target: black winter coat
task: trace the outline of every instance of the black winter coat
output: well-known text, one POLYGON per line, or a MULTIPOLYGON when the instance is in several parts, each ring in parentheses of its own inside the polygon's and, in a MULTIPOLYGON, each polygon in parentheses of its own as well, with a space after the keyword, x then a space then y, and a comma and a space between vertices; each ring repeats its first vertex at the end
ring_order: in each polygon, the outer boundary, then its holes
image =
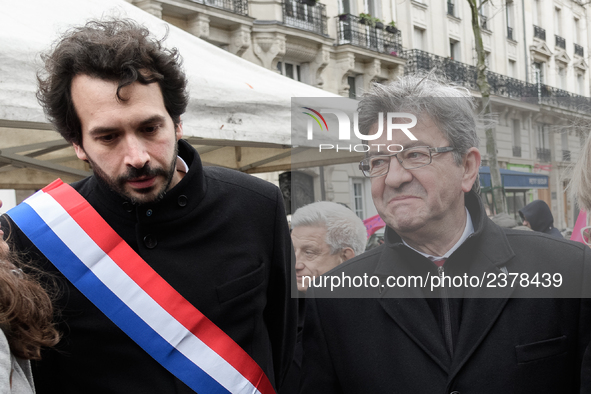
MULTIPOLYGON (((182 139, 179 143, 179 154, 190 167, 186 176, 157 203, 135 206, 90 177, 72 185, 137 253, 183 296, 238 343, 262 368, 273 384, 278 388, 292 358, 296 332, 296 300, 291 298, 291 258, 290 238, 280 190, 269 183, 237 171, 203 166, 196 151, 182 139)), ((20 231, 12 231, 12 239, 18 251, 32 251, 34 258, 46 271, 54 273, 63 287, 56 305, 61 312, 59 329, 65 335, 55 349, 43 353, 43 360, 34 365, 34 375, 38 393, 80 394, 131 393, 145 394, 192 393, 190 389, 156 362, 107 318, 41 256, 20 231)))
MULTIPOLYGON (((353 288, 310 287, 307 292, 301 393, 347 393, 488 394, 542 394, 591 392, 591 352, 588 347, 591 333, 591 249, 583 244, 553 238, 539 233, 502 229, 487 218, 479 198, 472 192, 466 196, 466 205, 471 215, 475 231, 445 262, 445 275, 484 278, 483 287, 465 289, 450 288, 444 298, 438 291, 430 292, 430 280, 425 289, 406 281, 406 287, 364 286, 353 288), (501 287, 500 275, 505 272, 517 275, 517 282, 501 287), (561 274, 563 286, 555 287, 558 282, 542 280, 542 273, 561 274), (521 282, 522 274, 527 274, 529 279, 521 282), (537 286, 534 276, 539 273, 537 286)), ((383 285, 387 277, 436 276, 440 274, 434 264, 406 246, 392 229, 388 228, 384 245, 352 259, 326 273, 325 277, 377 277, 383 285)))

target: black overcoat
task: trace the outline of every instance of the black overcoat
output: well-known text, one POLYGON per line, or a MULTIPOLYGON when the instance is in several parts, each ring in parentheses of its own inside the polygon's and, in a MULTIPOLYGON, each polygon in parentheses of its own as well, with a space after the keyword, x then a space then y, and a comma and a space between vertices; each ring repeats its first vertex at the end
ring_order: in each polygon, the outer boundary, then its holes
MULTIPOLYGON (((136 206, 106 188, 93 176, 72 185, 137 253, 183 296, 238 343, 262 368, 272 383, 279 385, 292 357, 296 331, 296 305, 290 294, 292 282, 290 271, 291 258, 289 230, 279 189, 266 181, 232 170, 202 166, 198 153, 182 139, 179 143, 179 154, 189 166, 189 172, 160 202, 136 206)), ((43 360, 33 367, 38 394, 51 393, 136 393, 140 394, 185 393, 193 392, 155 361, 128 337, 66 280, 31 245, 27 238, 11 222, 10 231, 14 247, 20 251, 32 251, 34 258, 46 271, 54 273, 63 288, 56 305, 61 313, 59 328, 64 336, 55 349, 43 353, 43 360)))
MULTIPOLYGON (((484 287, 488 285, 488 274, 527 273, 530 279, 520 284, 498 288, 451 289, 444 300, 439 293, 429 295, 429 289, 410 286, 398 288, 362 286, 354 289, 319 287, 308 289, 304 333, 304 355, 301 393, 364 393, 477 394, 570 393, 589 392, 590 367, 588 349, 591 331, 591 305, 588 292, 591 285, 591 250, 584 244, 553 238, 536 232, 502 229, 487 218, 478 197, 471 192, 466 198, 466 205, 471 215, 475 231, 450 257, 444 265, 446 275, 485 277, 484 287), (535 273, 561 273, 566 288, 536 286, 534 277, 535 273)), ((377 276, 382 284, 388 276, 401 277, 439 275, 438 269, 433 263, 404 245, 393 229, 387 229, 385 245, 345 262, 324 276, 377 276)))

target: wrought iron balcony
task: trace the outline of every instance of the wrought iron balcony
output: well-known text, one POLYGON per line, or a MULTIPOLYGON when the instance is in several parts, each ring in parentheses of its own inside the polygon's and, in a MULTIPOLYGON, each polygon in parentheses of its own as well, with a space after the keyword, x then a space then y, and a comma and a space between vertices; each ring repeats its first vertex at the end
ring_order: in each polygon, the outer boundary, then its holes
POLYGON ((537 154, 537 159, 541 161, 542 162, 550 162, 551 160, 551 150, 546 148, 536 148, 537 154))
POLYGON ((248 0, 188 0, 195 3, 203 4, 228 11, 237 14, 244 15, 248 15, 248 0))
POLYGON ((583 46, 579 45, 575 43, 574 46, 574 53, 579 56, 584 57, 584 50, 583 46))
POLYGON ((454 3, 453 3, 449 1, 447 3, 447 14, 453 16, 455 16, 454 11, 454 3))
MULTIPOLYGON (((509 98, 533 104, 541 104, 583 112, 591 114, 591 98, 586 97, 542 84, 529 83, 493 72, 486 71, 491 95, 509 98)), ((408 58, 405 73, 411 73, 419 71, 433 71, 437 74, 445 77, 458 84, 474 91, 478 91, 477 78, 477 68, 448 58, 437 56, 421 50, 413 49, 404 52, 404 57, 408 58)))
POLYGON ((514 40, 513 35, 513 28, 511 27, 507 27, 507 38, 513 40, 514 40))
POLYGON ((349 14, 343 14, 338 16, 337 23, 337 45, 343 45, 348 44, 366 48, 371 50, 396 56, 401 56, 403 51, 401 33, 398 29, 388 26, 381 28, 363 23, 359 17, 349 14))
POLYGON ((488 27, 487 23, 488 21, 488 17, 481 14, 479 15, 480 19, 480 25, 482 29, 486 30, 490 30, 488 27))
POLYGON ((556 35, 555 36, 555 46, 564 49, 566 49, 566 42, 564 38, 560 36, 556 35))
POLYGON ((283 5, 283 20, 285 25, 316 33, 322 35, 327 36, 326 9, 326 5, 318 2, 311 5, 295 0, 284 0, 283 5))
POLYGON ((522 153, 521 148, 521 146, 513 146, 513 157, 521 157, 522 153))
POLYGON ((538 26, 534 25, 534 37, 544 41, 546 40, 546 34, 545 29, 542 28, 538 26))
POLYGON ((571 161, 571 151, 569 150, 562 150, 562 161, 571 161))

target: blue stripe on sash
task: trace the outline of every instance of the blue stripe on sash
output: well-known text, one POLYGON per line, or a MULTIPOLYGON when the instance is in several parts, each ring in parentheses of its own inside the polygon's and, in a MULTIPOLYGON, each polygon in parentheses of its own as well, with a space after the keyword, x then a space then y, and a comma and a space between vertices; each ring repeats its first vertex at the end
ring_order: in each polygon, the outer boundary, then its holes
POLYGON ((68 248, 35 211, 28 203, 22 203, 10 210, 8 214, 25 234, 37 247, 58 269, 73 284, 96 306, 110 319, 131 338, 157 361, 195 391, 201 394, 229 394, 230 392, 160 336, 99 280, 91 270, 68 248))

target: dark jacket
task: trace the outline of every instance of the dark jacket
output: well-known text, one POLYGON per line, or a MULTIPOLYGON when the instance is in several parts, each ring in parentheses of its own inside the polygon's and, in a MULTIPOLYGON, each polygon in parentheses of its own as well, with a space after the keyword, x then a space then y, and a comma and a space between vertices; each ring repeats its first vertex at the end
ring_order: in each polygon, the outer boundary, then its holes
MULTIPOLYGON (((280 191, 270 183, 232 170, 202 166, 198 153, 182 139, 179 143, 179 154, 189 165, 189 173, 157 203, 135 206, 104 187, 93 176, 72 185, 136 252, 185 298, 236 341, 262 368, 274 385, 279 386, 292 358, 296 332, 296 303, 291 297, 290 258, 290 238, 280 191)), ((35 256, 45 271, 54 272, 63 287, 57 305, 61 313, 59 329, 65 335, 55 350, 43 352, 43 361, 36 364, 34 373, 38 394, 51 393, 134 393, 143 394, 193 393, 190 389, 156 362, 107 318, 42 257, 35 256)), ((22 233, 13 231, 14 246, 21 252, 33 247, 22 233)))
POLYGON ((529 222, 532 230, 545 233, 558 238, 565 238, 561 235, 560 231, 553 226, 553 216, 550 209, 545 201, 541 200, 535 200, 518 211, 522 218, 529 222))
MULTIPOLYGON (((587 298, 560 298, 564 296, 588 295, 591 278, 591 249, 583 245, 533 232, 502 229, 488 219, 476 193, 466 195, 466 202, 476 231, 449 257, 444 266, 444 274, 454 277, 464 276, 482 278, 484 287, 448 289, 445 297, 426 288, 410 285, 403 287, 363 286, 350 288, 310 287, 307 292, 301 393, 373 393, 476 393, 480 394, 569 393, 589 392, 590 365, 588 347, 591 331, 591 301, 587 298), (520 283, 493 288, 487 286, 502 283, 495 280, 504 270, 519 277, 525 273, 533 282, 521 289, 520 283), (564 288, 535 286, 534 274, 558 273, 562 275, 564 288), (587 368, 581 376, 582 365, 587 368)), ((383 285, 387 278, 433 277, 439 274, 434 264, 406 246, 391 228, 386 229, 386 244, 348 261, 327 273, 324 277, 359 278, 376 276, 383 285)))

